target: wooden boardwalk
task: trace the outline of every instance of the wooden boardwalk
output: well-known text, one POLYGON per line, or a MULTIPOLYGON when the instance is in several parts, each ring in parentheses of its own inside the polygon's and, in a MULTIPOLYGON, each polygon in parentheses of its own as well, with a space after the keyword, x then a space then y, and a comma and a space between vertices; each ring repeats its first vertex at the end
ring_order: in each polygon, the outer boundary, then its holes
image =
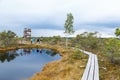
POLYGON ((91 53, 92 52, 83 51, 85 50, 79 50, 88 55, 89 55, 88 63, 87 64, 84 72, 81 80, 99 80, 99 71, 98 60, 96 55, 91 53))

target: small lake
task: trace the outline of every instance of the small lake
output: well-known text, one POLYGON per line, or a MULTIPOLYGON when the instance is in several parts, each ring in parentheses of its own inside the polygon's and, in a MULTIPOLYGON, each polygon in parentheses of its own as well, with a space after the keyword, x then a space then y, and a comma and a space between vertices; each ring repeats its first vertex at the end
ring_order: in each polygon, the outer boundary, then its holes
POLYGON ((22 80, 32 77, 36 72, 40 72, 45 64, 49 62, 57 60, 61 58, 61 56, 57 53, 51 50, 47 49, 19 49, 17 50, 9 51, 5 53, 0 52, 0 80, 22 80))

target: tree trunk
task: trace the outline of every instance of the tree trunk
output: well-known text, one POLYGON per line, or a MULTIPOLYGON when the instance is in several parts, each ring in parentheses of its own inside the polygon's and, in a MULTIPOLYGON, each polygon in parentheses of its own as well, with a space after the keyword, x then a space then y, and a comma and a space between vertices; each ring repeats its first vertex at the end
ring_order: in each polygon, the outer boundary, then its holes
POLYGON ((68 40, 67 35, 66 37, 66 49, 68 46, 68 42, 67 44, 68 40))

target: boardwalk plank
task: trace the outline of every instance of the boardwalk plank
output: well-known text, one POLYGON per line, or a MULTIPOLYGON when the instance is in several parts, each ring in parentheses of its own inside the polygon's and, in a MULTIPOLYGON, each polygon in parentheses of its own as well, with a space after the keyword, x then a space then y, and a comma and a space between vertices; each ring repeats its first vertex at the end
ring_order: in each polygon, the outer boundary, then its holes
POLYGON ((95 71, 94 80, 99 80, 99 69, 97 56, 95 54, 95 71))
POLYGON ((92 56, 90 54, 87 65, 86 64, 86 68, 83 74, 83 76, 81 80, 87 80, 89 73, 90 66, 92 58, 92 56))
POLYGON ((95 58, 93 54, 91 54, 92 58, 92 60, 90 66, 90 71, 88 76, 88 80, 94 80, 93 75, 94 77, 94 64, 95 66, 94 58, 95 58))
POLYGON ((81 80, 99 80, 99 67, 98 62, 97 55, 93 54, 90 52, 85 51, 83 50, 79 50, 82 52, 90 56, 89 57, 89 58, 84 72, 81 80))

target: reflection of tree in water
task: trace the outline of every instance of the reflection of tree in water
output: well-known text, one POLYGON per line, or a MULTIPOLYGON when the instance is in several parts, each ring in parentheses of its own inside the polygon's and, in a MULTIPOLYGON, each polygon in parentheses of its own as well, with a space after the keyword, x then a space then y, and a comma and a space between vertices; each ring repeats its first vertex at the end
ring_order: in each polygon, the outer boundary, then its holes
POLYGON ((10 62, 10 61, 15 59, 17 56, 30 55, 32 53, 36 53, 36 52, 41 54, 44 53, 45 53, 51 56, 55 56, 57 53, 51 50, 47 49, 18 49, 20 50, 15 50, 6 52, 4 53, 0 53, 0 61, 2 62, 6 62, 4 61, 10 62))
POLYGON ((32 53, 37 53, 35 52, 39 53, 42 53, 42 50, 40 49, 19 49, 18 53, 22 56, 25 55, 30 55, 32 53))
POLYGON ((36 51, 38 53, 42 53, 40 54, 45 53, 51 56, 55 56, 57 53, 51 50, 47 49, 33 49, 31 50, 35 52, 36 51))
POLYGON ((0 61, 2 62, 6 62, 4 61, 10 62, 10 61, 15 59, 17 56, 21 56, 26 55, 31 53, 31 49, 18 49, 20 50, 15 50, 2 53, 0 53, 0 61))
POLYGON ((36 52, 39 53, 45 53, 51 56, 56 56, 54 55, 59 54, 51 50, 47 49, 36 49, 36 52))
POLYGON ((59 54, 51 50, 46 49, 46 54, 53 56, 56 56, 54 55, 59 54))
POLYGON ((0 53, 0 60, 2 63, 6 61, 9 62, 14 59, 18 56, 20 56, 15 52, 17 51, 11 51, 4 53, 0 53))

